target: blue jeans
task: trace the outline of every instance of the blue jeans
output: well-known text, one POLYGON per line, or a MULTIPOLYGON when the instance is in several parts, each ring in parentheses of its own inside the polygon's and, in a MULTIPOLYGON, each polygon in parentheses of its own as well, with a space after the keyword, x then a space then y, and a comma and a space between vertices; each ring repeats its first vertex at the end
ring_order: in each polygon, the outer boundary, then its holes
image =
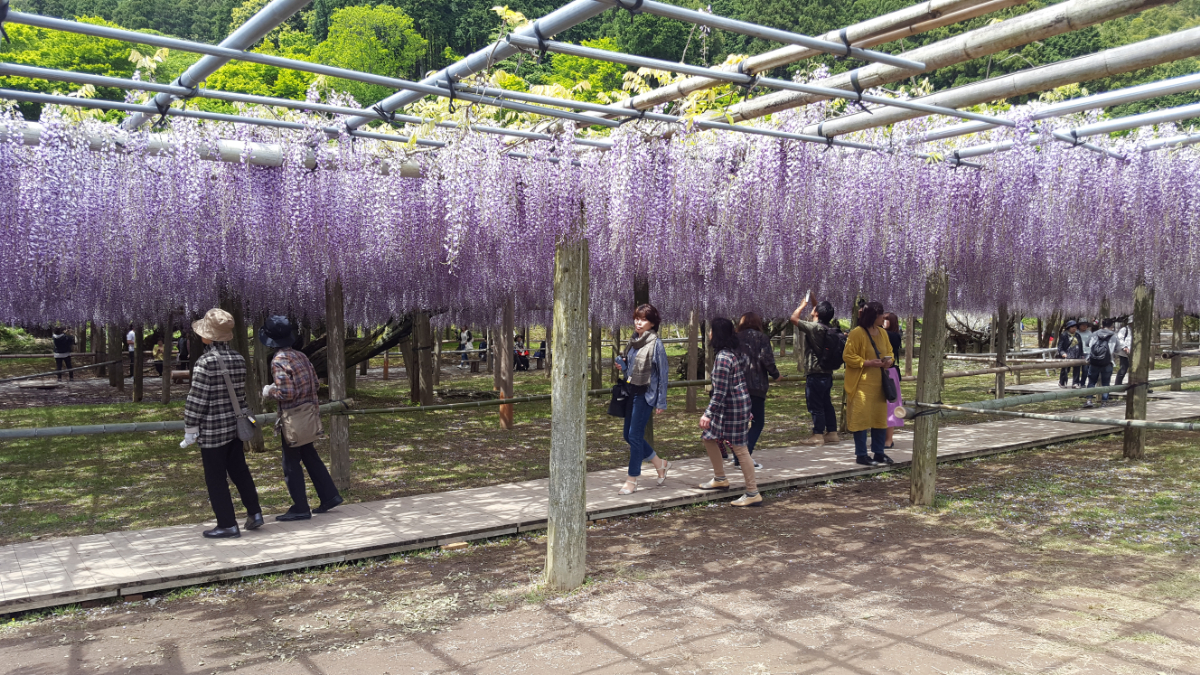
POLYGON ((644 436, 646 428, 653 414, 653 407, 646 400, 644 394, 633 394, 629 412, 624 419, 624 437, 630 446, 630 458, 628 476, 637 478, 641 473, 641 467, 644 462, 652 459, 656 456, 653 448, 646 442, 644 436))
MULTIPOLYGON (((1103 365, 1088 364, 1087 388, 1094 388, 1098 380, 1102 387, 1110 387, 1113 370, 1113 364, 1110 362, 1103 365)), ((1102 401, 1107 402, 1109 399, 1109 394, 1105 392, 1102 396, 1102 401)), ((1090 401, 1092 397, 1089 395, 1088 400, 1090 401)))
MULTIPOLYGON (((885 448, 887 428, 879 429, 873 428, 869 430, 871 441, 871 449, 874 454, 885 454, 885 448)), ((853 432, 856 456, 867 456, 867 440, 868 430, 862 430, 853 432)))
POLYGON ((752 454, 765 425, 765 397, 750 396, 752 417, 753 416, 749 430, 747 444, 748 452, 752 454))
POLYGON ((836 413, 831 398, 833 379, 830 374, 809 374, 806 381, 806 405, 813 422, 813 435, 820 435, 837 431, 836 413))

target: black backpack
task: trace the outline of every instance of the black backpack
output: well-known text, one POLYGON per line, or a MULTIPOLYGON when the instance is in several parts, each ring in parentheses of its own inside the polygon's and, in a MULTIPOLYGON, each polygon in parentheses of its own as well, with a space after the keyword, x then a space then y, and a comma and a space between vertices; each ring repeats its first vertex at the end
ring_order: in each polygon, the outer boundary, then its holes
POLYGON ((1096 365, 1105 365, 1112 362, 1112 355, 1109 340, 1113 337, 1113 333, 1102 338, 1094 337, 1089 349, 1088 359, 1091 364, 1096 365))
POLYGON ((843 367, 844 363, 843 355, 847 339, 847 335, 841 331, 839 327, 830 326, 826 327, 822 326, 824 333, 817 350, 817 361, 821 368, 831 373, 843 367))

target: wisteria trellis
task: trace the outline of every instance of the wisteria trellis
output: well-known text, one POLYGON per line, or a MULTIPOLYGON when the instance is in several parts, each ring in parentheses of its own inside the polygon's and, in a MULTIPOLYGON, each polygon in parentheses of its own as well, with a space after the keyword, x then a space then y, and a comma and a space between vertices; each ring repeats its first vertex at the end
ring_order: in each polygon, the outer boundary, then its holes
MULTIPOLYGON (((10 132, 0 150, 0 323, 158 322, 169 310, 203 311, 226 293, 242 298, 250 312, 288 312, 317 320, 324 312, 324 281, 335 273, 344 281, 347 321, 371 325, 411 309, 437 309, 442 320, 492 324, 507 295, 527 320, 540 321, 551 304, 554 244, 563 237, 586 236, 591 242, 592 312, 607 325, 627 317, 636 275, 649 276, 652 298, 670 321, 683 321, 693 306, 711 315, 755 310, 769 316, 788 314, 809 286, 844 308, 860 293, 904 314, 920 308, 927 272, 943 267, 951 277, 951 307, 990 312, 1002 301, 1026 313, 1094 311, 1103 297, 1118 311, 1127 309, 1139 274, 1155 285, 1160 306, 1200 307, 1200 156, 1195 151, 1132 153, 1129 161, 1114 160, 1048 140, 1028 141, 1029 127, 993 133, 1021 140, 1013 151, 987 157, 985 170, 961 169, 900 154, 840 150, 757 136, 683 130, 658 138, 629 125, 614 132, 612 151, 582 153, 573 166, 568 141, 525 144, 530 161, 507 157, 501 139, 483 134, 444 132, 445 149, 408 158, 421 166, 422 178, 380 174, 378 164, 399 159, 404 151, 371 141, 316 142, 304 134, 175 121, 170 152, 150 154, 145 133, 100 151, 89 151, 88 140, 112 131, 98 121, 73 122, 48 108, 40 145, 27 148, 10 132), (221 137, 282 143, 286 160, 280 169, 198 160, 198 153, 221 137), (322 169, 307 170, 302 159, 314 147, 322 169)), ((812 112, 775 115, 776 128, 799 130, 812 112)), ((12 133, 25 123, 9 112, 0 121, 12 133)), ((928 122, 907 123, 911 134, 928 122)), ((1120 142, 1135 149, 1137 136, 1120 142)))

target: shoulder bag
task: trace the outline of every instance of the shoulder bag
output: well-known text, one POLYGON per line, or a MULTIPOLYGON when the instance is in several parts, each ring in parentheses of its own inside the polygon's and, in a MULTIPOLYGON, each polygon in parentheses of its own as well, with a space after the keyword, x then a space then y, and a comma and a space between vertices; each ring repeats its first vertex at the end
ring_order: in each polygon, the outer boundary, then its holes
MULTIPOLYGON (((898 397, 895 384, 890 377, 886 367, 881 367, 882 383, 882 387, 885 399, 889 402, 893 402, 897 401, 898 397)), ((881 359, 881 355, 870 334, 869 329, 863 328, 876 354, 877 359, 881 359)))
POLYGON ((309 402, 292 408, 281 409, 276 427, 289 447, 297 447, 313 443, 320 439, 323 434, 323 430, 320 418, 319 408, 316 404, 309 402))
POLYGON ((253 439, 257 425, 256 420, 249 409, 241 406, 237 397, 235 388, 225 366, 223 357, 218 352, 217 359, 221 374, 226 384, 232 408, 235 412, 236 416, 237 436, 240 441, 247 442, 253 439))

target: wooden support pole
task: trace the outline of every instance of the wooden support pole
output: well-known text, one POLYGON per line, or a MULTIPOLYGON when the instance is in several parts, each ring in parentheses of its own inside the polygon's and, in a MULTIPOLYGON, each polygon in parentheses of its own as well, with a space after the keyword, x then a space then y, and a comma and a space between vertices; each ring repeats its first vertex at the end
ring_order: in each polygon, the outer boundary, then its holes
POLYGON ((108 370, 110 386, 114 387, 123 393, 124 387, 125 360, 127 356, 127 350, 125 340, 125 332, 117 325, 109 325, 107 329, 108 337, 108 347, 107 360, 116 362, 108 370))
MULTIPOLYGON (((687 367, 686 376, 689 381, 699 380, 698 338, 699 334, 699 312, 696 308, 689 311, 689 319, 687 337, 687 367)), ((686 412, 691 413, 698 412, 697 401, 698 387, 688 386, 686 393, 686 412)))
POLYGON ((435 388, 440 385, 442 345, 442 335, 437 335, 433 342, 432 358, 431 381, 431 387, 435 388))
MULTIPOLYGON (((557 591, 571 590, 584 583, 586 568, 586 509, 587 389, 588 374, 587 351, 589 280, 589 253, 587 240, 557 244, 555 260, 553 319, 553 348, 556 354, 551 381, 551 407, 552 411, 547 540, 545 579, 548 588, 557 591)), ((598 334, 598 324, 593 325, 593 335, 598 334)))
MULTIPOLYGON (((249 339, 251 346, 252 362, 248 362, 255 375, 255 382, 254 386, 257 405, 253 410, 265 413, 275 411, 270 399, 262 397, 261 390, 265 385, 273 384, 274 380, 271 370, 271 359, 273 355, 273 350, 262 344, 257 338, 257 328, 265 325, 268 314, 264 312, 259 315, 256 326, 253 325, 249 339)), ((263 438, 261 427, 255 439, 263 438)), ((265 441, 261 449, 265 452, 265 441)), ((248 383, 247 396, 250 393, 248 383)))
MULTIPOLYGON (((344 303, 343 286, 339 277, 326 281, 326 299, 327 375, 330 401, 337 401, 347 399, 346 372, 344 303)), ((330 470, 334 483, 344 495, 349 488, 351 475, 349 448, 349 415, 332 415, 329 420, 330 470)))
MULTIPOLYGON (((993 351, 996 355, 996 366, 1003 369, 1007 364, 1009 311, 1007 303, 1000 303, 993 333, 993 351)), ((1003 371, 995 374, 995 398, 999 399, 1005 397, 1006 377, 1007 373, 1003 371)))
MULTIPOLYGON (((500 398, 505 399, 511 399, 514 395, 514 352, 515 348, 514 339, 514 299, 510 296, 505 301, 496 357, 498 362, 497 366, 500 378, 500 398)), ((514 407, 510 404, 499 406, 499 416, 501 429, 512 430, 514 421, 514 407)))
POLYGON ((421 405, 426 406, 433 405, 434 401, 432 349, 432 342, 434 338, 432 333, 429 313, 424 311, 416 313, 416 330, 417 340, 416 344, 417 360, 420 373, 420 387, 419 396, 421 405))
MULTIPOLYGON (((611 331, 613 342, 613 362, 616 363, 616 357, 622 356, 621 333, 621 328, 618 326, 614 326, 611 331)), ((615 384, 619 381, 620 373, 616 367, 611 369, 611 381, 615 384)))
POLYGON ((905 336, 905 357, 904 376, 911 377, 913 372, 913 361, 915 346, 916 319, 915 315, 910 315, 907 319, 907 328, 905 336))
POLYGON ((420 340, 416 326, 418 322, 414 315, 414 327, 411 338, 403 343, 406 348, 405 356, 406 370, 409 379, 410 391, 410 402, 414 404, 420 404, 420 364, 418 355, 420 340))
POLYGON ((390 366, 390 349, 385 350, 383 357, 383 372, 382 379, 385 381, 389 380, 390 372, 389 374, 390 366))
POLYGON ((161 326, 161 332, 163 344, 162 355, 162 364, 160 402, 164 404, 169 404, 171 396, 171 378, 173 367, 172 349, 173 345, 173 317, 169 311, 161 326))
MULTIPOLYGON (((1146 419, 1147 385, 1151 362, 1151 344, 1156 336, 1157 328, 1154 311, 1154 290, 1145 283, 1144 279, 1139 279, 1134 291, 1134 309, 1132 317, 1129 382, 1131 386, 1126 395, 1126 419, 1135 419, 1142 420, 1146 419)), ((1141 459, 1144 455, 1145 429, 1129 427, 1124 430, 1123 457, 1130 459, 1141 459)))
MULTIPOLYGON (((358 364, 358 375, 364 376, 368 374, 370 359, 365 359, 358 364)), ((365 338, 369 331, 364 326, 358 330, 358 336, 361 338, 365 338)))
POLYGON ((603 386, 601 364, 602 359, 601 344, 602 338, 601 329, 598 321, 593 319, 591 327, 590 364, 591 388, 598 389, 603 386))
POLYGON ((552 378, 552 360, 553 328, 553 318, 550 323, 546 327, 546 347, 544 357, 544 365, 547 377, 548 378, 552 378))
MULTIPOLYGON (((1015 323, 1015 349, 1012 351, 1020 352, 1023 348, 1023 317, 1017 316, 1015 323)), ((1022 381, 1022 376, 1020 371, 1015 373, 1015 381, 1017 385, 1021 385, 1022 381)))
MULTIPOLYGON (((1182 304, 1177 304, 1174 309, 1174 314, 1172 324, 1172 350, 1176 352, 1183 351, 1184 331, 1184 308, 1182 304)), ((1171 358, 1171 378, 1178 378, 1182 377, 1182 356, 1176 355, 1171 358)), ((1169 386, 1169 391, 1182 391, 1182 383, 1176 383, 1169 386)))
POLYGON ((134 343, 133 385, 132 398, 132 402, 141 402, 143 399, 144 371, 144 327, 140 324, 136 324, 133 329, 135 338, 134 343))
MULTIPOLYGON (((92 332, 93 336, 92 343, 93 352, 95 355, 93 363, 101 363, 110 359, 106 358, 107 352, 106 330, 94 321, 92 323, 92 332)), ((96 377, 100 378, 105 377, 109 377, 110 366, 101 366, 95 370, 96 377)))
MULTIPOLYGON (((250 349, 247 327, 244 316, 244 305, 240 298, 234 297, 227 297, 221 301, 222 308, 229 312, 234 318, 233 340, 231 346, 242 355, 246 365, 245 396, 247 406, 254 412, 261 412, 261 384, 250 349)), ((261 429, 256 429, 253 438, 246 444, 252 452, 265 452, 265 444, 261 429)))
MULTIPOLYGON (((945 272, 933 272, 927 277, 925 293, 920 360, 918 371, 917 400, 921 402, 936 402, 941 400, 943 384, 942 375, 946 333, 946 316, 948 297, 948 279, 945 272)), ((936 488, 937 449, 939 418, 935 415, 926 415, 915 419, 910 494, 910 500, 913 505, 928 506, 934 503, 936 488)))

